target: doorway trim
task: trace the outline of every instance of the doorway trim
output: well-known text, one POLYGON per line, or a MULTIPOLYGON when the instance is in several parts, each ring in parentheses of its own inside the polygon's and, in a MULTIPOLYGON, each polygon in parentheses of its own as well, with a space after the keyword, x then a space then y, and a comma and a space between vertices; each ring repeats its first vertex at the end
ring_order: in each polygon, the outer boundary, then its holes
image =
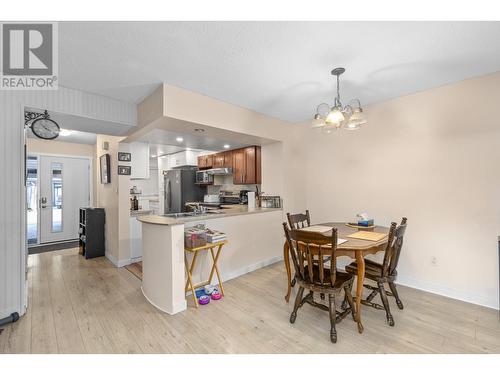
MULTIPOLYGON (((93 157, 82 155, 61 154, 57 154, 41 152, 29 152, 29 149, 26 149, 26 159, 24 165, 25 170, 26 168, 26 161, 29 156, 37 156, 37 174, 40 169, 40 160, 39 156, 61 157, 64 158, 85 159, 89 161, 89 203, 92 207, 94 204, 94 168, 93 157)), ((40 232, 40 212, 41 211, 37 210, 37 241, 36 245, 40 245, 40 240, 39 236, 40 232)), ((29 247, 27 236, 27 232, 25 232, 25 237, 27 249, 29 253, 29 247)), ((39 186, 37 186, 37 203, 39 198, 39 186)), ((26 221, 26 207, 25 212, 24 217, 26 221)), ((25 186, 25 196, 26 194, 26 184, 25 186)), ((27 223, 25 222, 25 228, 27 223)))

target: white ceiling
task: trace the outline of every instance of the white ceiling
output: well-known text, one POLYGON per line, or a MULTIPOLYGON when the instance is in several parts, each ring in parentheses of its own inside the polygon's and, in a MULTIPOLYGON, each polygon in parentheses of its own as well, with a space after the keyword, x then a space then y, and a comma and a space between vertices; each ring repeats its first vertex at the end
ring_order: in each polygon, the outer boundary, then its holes
MULTIPOLYGON (((72 134, 66 137, 67 141, 71 139, 78 143, 89 143, 93 136, 95 144, 95 134, 101 134, 117 136, 122 136, 129 132, 133 125, 103 120, 87 117, 52 111, 48 111, 50 118, 56 122, 60 127, 62 129, 71 130, 72 134)), ((25 111, 40 113, 43 113, 44 109, 31 107, 26 107, 25 111)), ((29 130, 29 135, 33 135, 29 130)), ((62 137, 57 140, 60 140, 64 137, 62 137)))
POLYGON ((225 150, 224 145, 229 145, 229 149, 236 149, 250 145, 248 144, 230 142, 201 133, 201 135, 188 133, 182 133, 159 129, 154 129, 138 139, 137 141, 149 143, 150 147, 151 153, 155 155, 163 155, 178 152, 187 149, 214 151, 220 151, 225 150), (177 141, 178 137, 182 138, 182 141, 177 141))
MULTIPOLYGON (((62 131, 59 136, 55 140, 59 142, 65 142, 83 144, 88 144, 92 145, 96 144, 97 136, 95 133, 82 132, 74 130, 70 130, 62 128, 62 131)), ((30 138, 38 139, 33 133, 29 127, 27 133, 27 137, 30 138)))
POLYGON ((146 96, 162 81, 285 120, 297 122, 312 118, 317 104, 326 101, 332 103, 333 81, 330 72, 333 67, 342 66, 347 69, 341 80, 341 93, 345 99, 358 97, 365 105, 500 70, 500 22, 127 22, 62 22, 59 27, 60 84, 135 103, 146 96))
MULTIPOLYGON (((62 131, 56 140, 62 142, 67 142, 85 144, 96 144, 97 134, 101 134, 117 136, 124 136, 133 126, 129 124, 120 123, 64 113, 52 111, 48 111, 50 118, 56 122, 60 127, 62 131)), ((44 109, 31 107, 26 107, 24 111, 43 113, 44 109)), ((36 138, 29 127, 26 135, 30 138, 36 138)))

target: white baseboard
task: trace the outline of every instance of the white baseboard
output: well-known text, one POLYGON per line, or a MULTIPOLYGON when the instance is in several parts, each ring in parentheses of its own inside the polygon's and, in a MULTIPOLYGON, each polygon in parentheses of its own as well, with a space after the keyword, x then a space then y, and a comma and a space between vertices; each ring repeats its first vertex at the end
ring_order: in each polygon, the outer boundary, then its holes
POLYGON ((256 270, 267 266, 283 260, 283 256, 276 256, 271 258, 265 259, 261 261, 236 270, 230 272, 226 272, 221 275, 222 279, 224 282, 238 277, 256 270))
POLYGON ((117 267, 123 267, 128 265, 132 263, 130 259, 116 260, 110 253, 106 252, 105 255, 106 258, 117 267))
POLYGON ((17 310, 14 308, 6 308, 8 309, 4 309, 0 310, 0 319, 2 319, 7 317, 11 315, 12 313, 17 312, 18 312, 21 317, 21 312, 17 310))
POLYGON ((117 263, 117 267, 123 267, 128 265, 132 263, 130 259, 122 259, 124 260, 119 260, 117 263))
MULTIPOLYGON (((279 262, 283 260, 283 256, 274 256, 276 257, 269 258, 242 268, 229 272, 222 273, 221 276, 223 283, 230 280, 241 276, 272 264, 279 262)), ((185 293, 187 297, 193 293, 189 291, 185 293)), ((213 285, 216 285, 216 277, 213 282, 213 285)))
POLYGON ((497 299, 492 300, 491 296, 480 295, 457 290, 437 284, 414 279, 403 275, 398 275, 396 282, 398 284, 427 292, 454 299, 474 304, 498 310, 499 308, 499 303, 497 299))
POLYGON ((161 308, 157 305, 151 301, 145 293, 141 285, 141 290, 143 294, 143 295, 149 303, 159 310, 166 313, 170 315, 173 315, 179 312, 183 311, 187 309, 187 302, 185 298, 185 300, 178 304, 173 306, 171 311, 168 311, 161 308))

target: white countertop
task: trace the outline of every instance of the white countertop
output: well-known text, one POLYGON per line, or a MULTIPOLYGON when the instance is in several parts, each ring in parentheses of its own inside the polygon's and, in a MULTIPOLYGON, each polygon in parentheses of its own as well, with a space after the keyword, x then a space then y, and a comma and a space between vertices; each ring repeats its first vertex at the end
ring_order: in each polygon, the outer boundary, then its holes
POLYGON ((201 215, 176 218, 157 215, 145 215, 139 217, 136 219, 144 223, 163 225, 177 225, 187 223, 189 222, 202 221, 219 218, 243 215, 258 214, 282 210, 282 208, 258 208, 250 209, 245 205, 236 205, 229 208, 214 210, 210 213, 201 215))
POLYGON ((146 215, 151 215, 153 212, 153 210, 145 210, 139 209, 141 210, 131 210, 130 212, 130 216, 133 217, 141 216, 146 215))

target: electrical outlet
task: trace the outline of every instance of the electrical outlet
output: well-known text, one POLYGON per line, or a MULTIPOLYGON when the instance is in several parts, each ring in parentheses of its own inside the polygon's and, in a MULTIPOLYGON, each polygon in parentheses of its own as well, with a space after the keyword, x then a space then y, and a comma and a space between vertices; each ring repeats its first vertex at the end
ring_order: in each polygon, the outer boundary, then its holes
POLYGON ((434 255, 433 257, 432 255, 431 260, 432 265, 436 266, 437 264, 437 259, 434 255))

